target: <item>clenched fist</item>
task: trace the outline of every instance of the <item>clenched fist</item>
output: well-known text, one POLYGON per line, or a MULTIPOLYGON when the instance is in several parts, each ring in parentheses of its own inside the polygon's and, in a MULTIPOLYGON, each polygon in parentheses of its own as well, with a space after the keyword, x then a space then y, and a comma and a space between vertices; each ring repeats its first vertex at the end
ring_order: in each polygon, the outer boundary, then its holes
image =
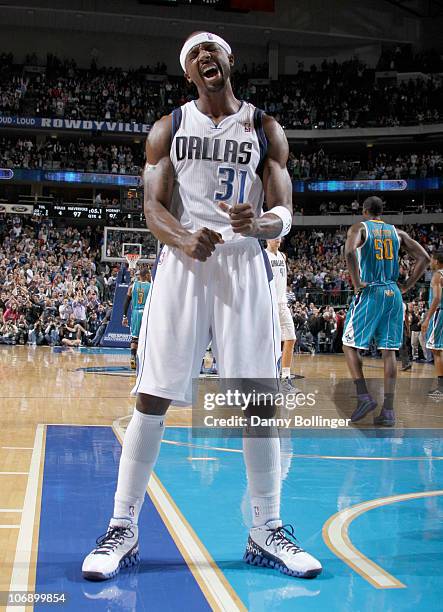
POLYGON ((207 260, 214 251, 217 244, 221 244, 224 242, 220 234, 207 228, 203 228, 195 232, 189 234, 182 240, 181 249, 190 257, 203 262, 207 260))
POLYGON ((250 236, 254 237, 258 234, 257 219, 254 210, 249 203, 237 204, 231 207, 222 201, 219 206, 223 211, 229 214, 231 226, 234 233, 240 234, 244 236, 250 236))

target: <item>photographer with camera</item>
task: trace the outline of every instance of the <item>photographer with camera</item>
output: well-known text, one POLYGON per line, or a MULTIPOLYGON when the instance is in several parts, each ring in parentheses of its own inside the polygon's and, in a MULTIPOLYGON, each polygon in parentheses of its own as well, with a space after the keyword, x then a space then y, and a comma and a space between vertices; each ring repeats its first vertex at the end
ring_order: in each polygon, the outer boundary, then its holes
POLYGON ((51 314, 47 320, 47 324, 44 332, 44 336, 47 344, 50 346, 56 346, 59 342, 59 335, 60 319, 51 314))
POLYGON ((43 323, 39 317, 29 330, 29 344, 38 346, 43 345, 45 340, 43 323))
POLYGON ((29 327, 24 314, 20 314, 19 318, 16 324, 17 330, 17 344, 24 345, 28 342, 28 333, 29 327))

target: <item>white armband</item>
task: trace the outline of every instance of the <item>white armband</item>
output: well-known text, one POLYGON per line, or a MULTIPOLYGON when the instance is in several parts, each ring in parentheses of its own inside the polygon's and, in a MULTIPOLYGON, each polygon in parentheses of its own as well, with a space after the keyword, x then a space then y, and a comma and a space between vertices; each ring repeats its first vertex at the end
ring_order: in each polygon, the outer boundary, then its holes
POLYGON ((292 216, 290 212, 286 207, 280 205, 274 207, 265 213, 263 214, 271 213, 277 215, 281 219, 282 223, 282 231, 274 238, 280 238, 286 235, 290 232, 292 225, 292 216))

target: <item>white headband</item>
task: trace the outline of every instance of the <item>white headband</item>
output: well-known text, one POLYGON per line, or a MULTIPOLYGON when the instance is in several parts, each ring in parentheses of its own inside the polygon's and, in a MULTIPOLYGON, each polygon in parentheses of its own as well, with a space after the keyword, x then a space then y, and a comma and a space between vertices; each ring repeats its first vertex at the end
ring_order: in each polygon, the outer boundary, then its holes
POLYGON ((204 32, 195 35, 187 40, 184 44, 181 50, 180 55, 180 63, 183 71, 186 71, 185 64, 186 57, 190 50, 194 47, 200 44, 208 42, 211 43, 211 42, 216 43, 220 46, 225 50, 227 54, 231 54, 231 48, 229 44, 222 38, 215 34, 204 32))

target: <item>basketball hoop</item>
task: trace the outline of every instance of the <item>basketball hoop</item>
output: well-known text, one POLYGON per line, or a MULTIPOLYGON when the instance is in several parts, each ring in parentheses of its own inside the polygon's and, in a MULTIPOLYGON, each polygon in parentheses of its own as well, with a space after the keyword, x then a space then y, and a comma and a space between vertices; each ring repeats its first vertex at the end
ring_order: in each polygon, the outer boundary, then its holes
POLYGON ((140 254, 138 253, 126 253, 125 256, 126 261, 127 259, 128 267, 131 271, 135 269, 140 258, 140 254))

